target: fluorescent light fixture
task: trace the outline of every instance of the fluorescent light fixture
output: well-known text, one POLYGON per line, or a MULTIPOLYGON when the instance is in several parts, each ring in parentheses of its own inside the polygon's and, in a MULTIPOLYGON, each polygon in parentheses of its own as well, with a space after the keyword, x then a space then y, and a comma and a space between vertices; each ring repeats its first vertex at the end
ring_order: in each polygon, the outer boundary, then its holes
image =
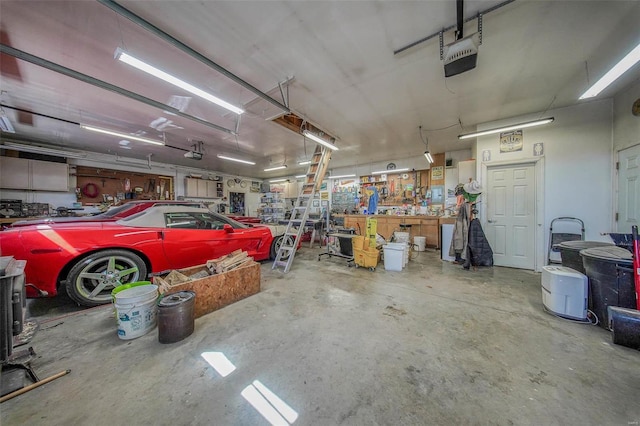
POLYGON ((520 129, 542 125, 550 123, 554 121, 554 117, 550 117, 548 118, 542 119, 503 127, 465 134, 459 135, 458 137, 460 140, 465 139, 481 136, 493 134, 513 130, 520 129))
POLYGON ((285 165, 280 165, 282 166, 278 166, 264 169, 265 172, 273 171, 278 170, 284 169, 288 167, 285 165))
POLYGON ((434 162, 433 158, 430 153, 429 151, 425 151, 424 154, 425 157, 430 164, 434 162))
POLYGON ((138 69, 163 80, 199 97, 209 101, 237 114, 242 114, 244 110, 231 104, 180 79, 148 64, 128 54, 119 48, 115 51, 115 58, 138 69))
POLYGON ((129 140, 133 140, 152 144, 157 145, 165 145, 164 141, 161 141, 145 138, 124 133, 95 127, 81 124, 80 127, 83 129, 99 133, 125 138, 129 140))
POLYGON ((311 164, 311 161, 309 160, 305 161, 302 161, 298 163, 299 165, 304 166, 302 165, 307 165, 311 164))
POLYGON ((323 139, 315 135, 307 130, 304 130, 303 133, 304 136, 324 146, 333 150, 338 150, 338 148, 334 145, 323 139))
POLYGON ((580 100, 595 97, 630 68, 640 61, 640 44, 639 44, 630 52, 584 93, 579 98, 580 100))
POLYGON ((2 132, 11 133, 15 133, 15 129, 10 121, 6 116, 2 115, 1 117, 0 115, 0 129, 2 132))
POLYGON ((255 165, 256 163, 251 161, 239 159, 222 155, 218 154, 217 157, 221 159, 242 163, 244 164, 255 165))
POLYGON ((388 173, 386 174, 392 174, 402 172, 409 171, 409 168, 399 168, 401 169, 385 170, 371 172, 371 175, 376 175, 388 173))
POLYGON ((28 152, 32 153, 63 157, 74 158, 84 158, 87 156, 86 153, 60 150, 53 148, 49 148, 33 145, 18 144, 11 142, 3 142, 0 144, 0 148, 5 149, 13 150, 23 152, 28 152))
POLYGON ((283 178, 279 179, 275 179, 268 181, 272 183, 284 182, 288 180, 287 178, 283 178))
POLYGON ((344 178, 355 177, 355 174, 346 174, 348 175, 331 176, 327 177, 330 179, 339 179, 344 178))
POLYGON ((305 175, 296 175, 295 178, 297 179, 304 178, 307 176, 305 175))

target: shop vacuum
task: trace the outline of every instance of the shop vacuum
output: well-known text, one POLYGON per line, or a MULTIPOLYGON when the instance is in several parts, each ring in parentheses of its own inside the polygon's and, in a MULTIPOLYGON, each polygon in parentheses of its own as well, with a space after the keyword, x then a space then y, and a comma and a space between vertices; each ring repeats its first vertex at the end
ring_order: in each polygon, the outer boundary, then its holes
POLYGON ((636 309, 631 309, 612 306, 608 306, 609 327, 612 332, 612 337, 613 343, 639 350, 640 350, 640 244, 637 226, 632 226, 633 248, 633 274, 635 285, 636 305, 636 309))

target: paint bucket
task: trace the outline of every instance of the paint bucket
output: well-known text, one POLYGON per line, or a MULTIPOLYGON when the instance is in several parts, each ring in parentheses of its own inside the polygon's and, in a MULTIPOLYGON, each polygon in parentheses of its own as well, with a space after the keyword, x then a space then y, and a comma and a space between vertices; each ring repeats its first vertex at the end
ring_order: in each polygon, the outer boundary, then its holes
POLYGON ((160 343, 174 343, 182 340, 192 334, 194 330, 194 323, 195 317, 194 312, 196 292, 191 291, 182 291, 165 295, 158 304, 158 338, 160 343))
POLYGON ((145 285, 149 285, 153 284, 149 281, 139 281, 137 282, 133 282, 121 285, 114 288, 111 293, 112 301, 114 304, 115 302, 115 298, 116 294, 124 290, 135 287, 145 285))
POLYGON ((127 340, 139 337, 151 331, 157 325, 157 309, 156 300, 158 296, 158 286, 150 284, 138 286, 120 291, 115 295, 115 303, 116 313, 118 320, 118 335, 120 339, 127 340))
POLYGON ((410 235, 409 232, 405 232, 395 231, 394 234, 394 242, 399 243, 409 243, 410 239, 410 235))
POLYGON ((422 236, 415 236, 414 239, 414 247, 417 246, 416 250, 420 252, 425 251, 426 243, 426 237, 422 236))

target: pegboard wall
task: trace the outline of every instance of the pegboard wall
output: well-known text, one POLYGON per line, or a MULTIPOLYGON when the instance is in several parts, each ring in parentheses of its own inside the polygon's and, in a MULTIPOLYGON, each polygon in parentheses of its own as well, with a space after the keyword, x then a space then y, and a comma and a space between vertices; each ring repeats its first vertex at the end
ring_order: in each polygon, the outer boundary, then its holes
POLYGON ((163 199, 171 200, 175 199, 174 184, 174 177, 158 175, 82 166, 78 166, 76 170, 77 184, 76 193, 79 201, 85 204, 91 204, 135 199, 144 200, 163 199))

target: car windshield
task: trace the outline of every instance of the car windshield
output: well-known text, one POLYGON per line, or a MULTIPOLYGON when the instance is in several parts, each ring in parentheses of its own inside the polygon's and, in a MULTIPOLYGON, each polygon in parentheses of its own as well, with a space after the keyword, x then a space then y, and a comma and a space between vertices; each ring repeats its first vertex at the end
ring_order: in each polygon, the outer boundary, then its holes
POLYGON ((135 206, 134 204, 125 204, 120 206, 114 207, 105 212, 98 215, 97 216, 105 218, 109 218, 114 217, 125 211, 129 210, 135 206))
POLYGON ((120 206, 114 207, 103 213, 96 216, 103 218, 113 218, 132 215, 131 212, 124 214, 130 210, 136 209, 142 211, 146 209, 157 205, 162 206, 172 206, 197 207, 206 207, 201 203, 195 202, 191 203, 178 201, 174 203, 168 202, 161 202, 155 203, 153 201, 149 202, 139 203, 133 202, 125 204, 120 206))

